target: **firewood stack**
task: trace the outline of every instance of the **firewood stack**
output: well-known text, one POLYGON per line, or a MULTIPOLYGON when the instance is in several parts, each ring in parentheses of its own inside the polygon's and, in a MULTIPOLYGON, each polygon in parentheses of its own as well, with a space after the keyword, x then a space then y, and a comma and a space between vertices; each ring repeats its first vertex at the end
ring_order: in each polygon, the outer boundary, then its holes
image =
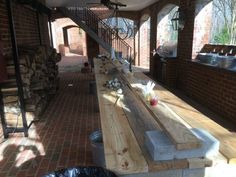
MULTIPOLYGON (((35 47, 19 47, 19 60, 21 76, 23 86, 25 105, 26 117, 28 125, 32 120, 38 119, 38 116, 44 111, 47 104, 50 98, 56 93, 59 86, 58 68, 57 64, 61 59, 61 55, 57 54, 55 49, 51 48, 47 49, 43 46, 39 46, 35 47)), ((7 62, 7 66, 8 80, 4 84, 2 89, 5 112, 6 121, 8 126, 14 126, 18 123, 18 127, 22 127, 22 119, 20 114, 21 112, 19 106, 19 99, 17 95, 17 90, 15 75, 15 71, 14 64, 12 58, 8 58, 7 62), (16 121, 18 117, 18 122, 16 121)))

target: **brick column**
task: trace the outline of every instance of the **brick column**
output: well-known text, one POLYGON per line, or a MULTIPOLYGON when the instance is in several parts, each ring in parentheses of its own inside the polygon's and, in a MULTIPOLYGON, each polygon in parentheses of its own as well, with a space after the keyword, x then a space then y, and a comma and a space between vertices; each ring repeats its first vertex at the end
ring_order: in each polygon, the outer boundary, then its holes
POLYGON ((182 60, 190 60, 192 57, 192 47, 193 39, 194 27, 195 9, 195 0, 191 1, 187 0, 181 0, 180 4, 181 5, 179 6, 186 10, 185 11, 186 16, 185 19, 185 25, 184 29, 179 31, 178 36, 178 58, 182 60))

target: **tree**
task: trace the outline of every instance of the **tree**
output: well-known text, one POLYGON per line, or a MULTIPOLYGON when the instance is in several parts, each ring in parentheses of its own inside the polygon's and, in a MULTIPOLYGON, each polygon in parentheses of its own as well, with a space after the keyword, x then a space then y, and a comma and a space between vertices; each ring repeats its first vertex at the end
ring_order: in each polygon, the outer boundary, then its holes
POLYGON ((230 43, 230 39, 228 31, 226 27, 223 27, 221 31, 215 35, 213 40, 214 42, 214 43, 229 44, 230 43))
MULTIPOLYGON (((215 8, 217 16, 222 16, 224 23, 224 25, 222 26, 226 27, 226 30, 230 40, 230 44, 236 44, 236 0, 213 0, 213 7, 215 8)), ((223 28, 222 30, 224 30, 223 28)))

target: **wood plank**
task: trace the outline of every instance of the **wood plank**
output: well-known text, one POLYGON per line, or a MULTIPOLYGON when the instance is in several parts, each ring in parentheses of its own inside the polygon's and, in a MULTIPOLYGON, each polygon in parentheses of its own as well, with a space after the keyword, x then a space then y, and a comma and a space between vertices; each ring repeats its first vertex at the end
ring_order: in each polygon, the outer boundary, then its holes
POLYGON ((124 97, 121 101, 122 106, 127 117, 130 125, 142 150, 146 160, 147 160, 149 168, 149 172, 150 172, 175 169, 194 168, 198 168, 201 163, 201 166, 207 167, 211 166, 212 162, 212 160, 203 158, 193 158, 196 160, 193 162, 199 162, 197 163, 189 163, 194 161, 192 159, 172 160, 162 161, 156 162, 158 161, 153 161, 146 149, 145 144, 145 140, 144 136, 146 131, 155 130, 162 130, 159 126, 156 121, 150 113, 142 104, 139 99, 137 99, 135 95, 130 90, 126 88, 124 93, 124 97))
MULTIPOLYGON (((104 147, 106 164, 106 168, 107 168, 119 174, 142 173, 148 171, 148 166, 131 128, 130 129, 128 121, 120 105, 114 105, 116 100, 116 96, 114 92, 103 87, 106 80, 111 79, 107 75, 99 74, 95 74, 96 78, 98 98, 99 102, 101 122, 103 135, 104 147)), ((101 66, 96 63, 95 68, 101 66)))
POLYGON ((159 124, 162 128, 167 134, 172 141, 174 143, 177 150, 182 150, 198 148, 201 146, 201 141, 195 136, 181 119, 168 109, 168 107, 162 102, 160 100, 157 106, 151 106, 145 99, 143 95, 140 90, 135 89, 135 86, 132 84, 135 82, 137 83, 139 81, 133 81, 136 79, 133 77, 125 77, 133 90, 153 116, 155 117, 159 124))
MULTIPOLYGON (((230 132, 226 129, 215 122, 209 117, 206 116, 191 106, 181 99, 176 96, 166 89, 158 84, 156 84, 155 88, 155 92, 159 97, 160 100, 164 103, 193 128, 201 128, 206 130, 210 133, 220 141, 220 151, 226 158, 230 164, 236 164, 236 139, 235 135, 230 132)), ((138 78, 141 80, 147 81, 151 79, 142 73, 135 73, 133 78, 138 78)), ((141 82, 136 79, 135 81, 134 79, 130 82, 134 83, 141 82)))
MULTIPOLYGON (((128 129, 130 126, 141 149, 142 153, 146 160, 148 164, 148 171, 151 172, 165 170, 176 169, 189 168, 189 162, 187 159, 179 160, 175 160, 156 162, 152 160, 145 147, 144 142, 145 142, 144 137, 145 131, 152 130, 161 130, 157 122, 150 113, 143 105, 142 103, 127 86, 123 86, 124 95, 123 99, 120 100, 114 108, 114 104, 116 97, 114 93, 107 94, 107 89, 102 86, 106 80, 110 79, 108 75, 100 74, 100 72, 96 69, 101 66, 100 63, 95 61, 97 68, 95 69, 97 85, 100 109, 102 111, 108 110, 108 112, 102 112, 101 115, 102 129, 107 126, 113 129, 114 134, 116 134, 115 130, 117 129, 117 122, 114 122, 113 112, 120 112, 118 117, 123 117, 129 121, 127 122, 123 122, 122 125, 124 124, 128 125, 128 129), (112 126, 106 125, 109 120, 113 122, 112 126), (103 118, 104 116, 108 117, 110 113, 112 116, 107 120, 103 118), (121 110, 116 110, 118 105, 118 109, 123 109, 123 113, 121 110), (106 99, 103 98, 105 94, 106 99)), ((109 159, 113 162, 117 160, 114 157, 114 152, 113 148, 108 148, 112 151, 108 151, 106 155, 110 155, 109 159)), ((106 138, 111 138, 111 132, 109 132, 109 136, 104 138, 104 145, 107 141, 106 138)), ((206 161, 206 159, 199 159, 199 163, 204 164, 206 161)), ((112 75, 114 76, 121 80, 120 75, 112 75)), ((113 67, 107 65, 106 68, 113 67)), ((114 142, 109 145, 112 146, 114 142)), ((112 138, 114 136, 112 132, 112 138)), ((105 148, 105 154, 106 152, 106 146, 105 148)), ((118 122, 119 127, 120 126, 118 122)))
POLYGON ((193 159, 188 159, 189 167, 191 169, 200 168, 211 167, 212 165, 212 160, 206 159, 208 158, 203 159, 197 158, 191 158, 193 159))

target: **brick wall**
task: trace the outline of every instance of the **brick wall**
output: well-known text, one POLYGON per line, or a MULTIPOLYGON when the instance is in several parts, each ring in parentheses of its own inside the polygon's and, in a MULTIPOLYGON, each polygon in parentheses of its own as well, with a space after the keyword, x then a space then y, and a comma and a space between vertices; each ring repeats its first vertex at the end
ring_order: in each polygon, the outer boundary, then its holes
POLYGON ((87 42, 87 50, 88 58, 91 59, 95 57, 99 54, 99 46, 97 42, 92 38, 91 38, 88 34, 86 38, 87 42))
MULTIPOLYGON (((195 0, 191 1, 187 0, 181 0, 178 6, 183 7, 186 11, 186 17, 185 28, 181 31, 179 31, 178 38, 178 62, 172 65, 173 68, 166 68, 169 70, 175 70, 177 66, 177 76, 175 77, 166 75, 166 77, 170 77, 177 78, 177 85, 179 89, 183 90, 186 94, 200 103, 206 106, 223 117, 230 119, 236 122, 236 98, 235 94, 236 90, 236 73, 222 69, 218 69, 198 64, 191 61, 196 55, 196 52, 200 51, 204 44, 209 43, 209 32, 211 24, 211 5, 209 0, 195 0)), ((161 0, 156 3, 148 7, 141 11, 141 14, 149 13, 151 17, 151 31, 150 52, 156 47, 155 41, 157 32, 156 29, 156 16, 161 9, 170 3, 174 4, 178 1, 163 1, 161 0)), ((154 61, 152 55, 150 55, 151 69, 151 73, 158 73, 153 62, 154 61)))
POLYGON ((230 119, 236 122, 236 97, 235 93, 236 89, 236 72, 229 71, 222 69, 207 66, 189 61, 182 61, 182 65, 185 71, 185 77, 180 79, 186 83, 184 89, 183 89, 188 95, 209 108, 223 117, 230 119))
POLYGON ((45 14, 39 14, 40 25, 40 29, 41 33, 42 44, 47 46, 48 48, 50 45, 49 33, 48 24, 48 16, 45 14))
POLYGON ((0 38, 2 39, 3 47, 3 54, 7 54, 11 53, 11 43, 9 27, 8 23, 8 19, 6 7, 5 0, 0 0, 0 38))
POLYGON ((40 45, 39 34, 39 32, 37 26, 37 16, 35 11, 31 9, 26 7, 19 4, 14 4, 13 7, 13 12, 15 28, 17 41, 18 45, 40 45))
MULTIPOLYGON (((13 15, 16 33, 16 36, 18 45, 40 45, 38 26, 37 24, 37 20, 36 11, 27 6, 25 6, 15 3, 13 3, 13 15)), ((3 42, 3 53, 6 54, 11 54, 11 41, 9 28, 7 12, 6 5, 6 0, 0 0, 0 36, 3 42)), ((42 40, 43 44, 48 46, 49 44, 49 38, 47 26, 47 18, 44 14, 38 16, 40 16, 40 28, 42 40)))
POLYGON ((226 70, 207 66, 195 63, 191 61, 192 57, 196 56, 196 51, 200 51, 201 47, 206 43, 208 43, 209 35, 208 31, 210 27, 210 22, 208 18, 206 18, 199 20, 200 16, 206 16, 211 10, 211 8, 208 0, 200 2, 202 3, 200 4, 194 2, 186 3, 188 1, 182 1, 181 5, 187 7, 187 14, 188 16, 184 30, 179 32, 178 58, 179 56, 178 65, 178 79, 177 83, 179 89, 183 90, 187 95, 196 100, 200 103, 206 106, 223 117, 230 119, 236 122, 236 97, 234 93, 236 92, 236 72, 231 72, 226 70), (200 22, 204 19, 205 26, 200 22))

